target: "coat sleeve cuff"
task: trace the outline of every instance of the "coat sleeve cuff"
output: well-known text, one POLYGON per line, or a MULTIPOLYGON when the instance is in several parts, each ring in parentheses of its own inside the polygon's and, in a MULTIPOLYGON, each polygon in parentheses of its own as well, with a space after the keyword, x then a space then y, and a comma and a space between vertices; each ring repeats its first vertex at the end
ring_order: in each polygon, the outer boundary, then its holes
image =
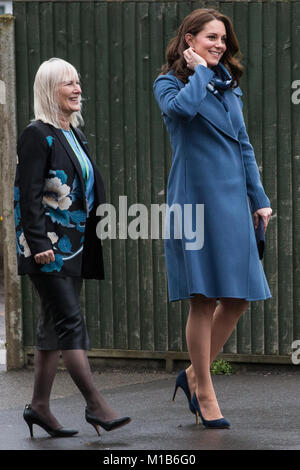
POLYGON ((53 246, 51 240, 47 237, 44 238, 44 239, 33 241, 30 238, 30 236, 28 237, 25 235, 30 251, 32 256, 36 256, 35 255, 49 250, 53 250, 53 246))
POLYGON ((264 194, 263 193, 260 197, 256 197, 254 201, 253 198, 249 197, 251 212, 253 213, 262 208, 271 207, 270 201, 268 197, 264 194))

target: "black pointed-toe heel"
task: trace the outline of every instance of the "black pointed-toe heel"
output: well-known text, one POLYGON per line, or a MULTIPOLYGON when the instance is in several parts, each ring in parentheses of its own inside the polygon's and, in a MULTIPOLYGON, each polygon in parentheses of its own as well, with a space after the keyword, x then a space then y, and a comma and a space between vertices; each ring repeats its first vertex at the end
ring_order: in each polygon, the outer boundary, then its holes
POLYGON ((104 428, 106 431, 110 431, 118 428, 123 426, 127 424, 131 421, 131 417, 124 417, 109 421, 102 421, 91 413, 90 412, 86 407, 85 413, 85 417, 87 422, 93 425, 96 430, 96 431, 99 436, 101 435, 100 430, 100 426, 104 428))
POLYGON ((33 424, 37 425, 41 427, 52 437, 72 437, 79 432, 76 430, 72 430, 61 428, 55 429, 50 426, 41 418, 39 414, 32 409, 30 404, 27 404, 24 410, 23 417, 27 424, 29 428, 31 437, 33 438, 33 424))
POLYGON ((191 396, 189 388, 187 379, 186 372, 187 371, 183 370, 177 375, 176 381, 175 388, 173 396, 173 400, 174 402, 178 387, 180 387, 184 392, 187 398, 189 406, 190 411, 194 414, 196 414, 196 412, 191 400, 191 396))
POLYGON ((199 417, 206 428, 216 429, 229 428, 230 426, 230 422, 226 419, 223 417, 218 419, 212 420, 205 420, 203 416, 200 409, 199 403, 197 399, 196 394, 194 394, 192 399, 192 403, 194 407, 196 414, 196 424, 199 424, 199 417))

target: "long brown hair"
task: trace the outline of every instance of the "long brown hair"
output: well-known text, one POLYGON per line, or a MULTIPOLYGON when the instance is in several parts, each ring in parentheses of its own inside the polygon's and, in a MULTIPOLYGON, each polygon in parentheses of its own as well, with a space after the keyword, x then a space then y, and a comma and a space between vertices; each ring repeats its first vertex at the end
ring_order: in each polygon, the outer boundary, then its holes
POLYGON ((185 40, 185 35, 189 33, 196 36, 204 28, 205 24, 215 19, 223 22, 226 30, 227 39, 226 40, 226 50, 222 56, 221 61, 228 70, 232 77, 232 88, 236 81, 237 87, 244 68, 240 62, 241 58, 241 53, 239 47, 238 41, 234 32, 232 23, 229 17, 226 16, 214 9, 196 9, 185 18, 179 28, 176 36, 169 41, 166 52, 166 58, 167 62, 162 66, 162 74, 166 74, 172 69, 176 77, 186 83, 188 82, 188 77, 195 72, 188 68, 182 52, 189 47, 185 40))

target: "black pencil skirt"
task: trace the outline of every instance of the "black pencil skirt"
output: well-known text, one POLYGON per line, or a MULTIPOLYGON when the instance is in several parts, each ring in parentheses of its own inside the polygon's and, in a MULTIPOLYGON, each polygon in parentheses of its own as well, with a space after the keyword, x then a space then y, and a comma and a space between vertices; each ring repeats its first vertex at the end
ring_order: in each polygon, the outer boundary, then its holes
POLYGON ((44 274, 29 274, 35 290, 40 298, 41 304, 41 308, 38 317, 36 348, 39 350, 49 350, 90 349, 90 343, 80 304, 79 297, 82 284, 82 279, 78 277, 61 277, 44 274))

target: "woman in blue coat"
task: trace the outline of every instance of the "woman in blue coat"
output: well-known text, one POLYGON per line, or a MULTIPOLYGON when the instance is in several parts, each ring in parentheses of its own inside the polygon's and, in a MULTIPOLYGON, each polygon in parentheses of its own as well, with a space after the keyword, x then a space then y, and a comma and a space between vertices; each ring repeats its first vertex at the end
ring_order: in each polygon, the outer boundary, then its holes
POLYGON ((240 49, 230 19, 213 9, 197 9, 186 17, 180 27, 177 36, 170 41, 167 50, 167 61, 154 84, 154 93, 159 105, 170 137, 172 148, 172 165, 168 181, 167 204, 169 210, 166 229, 165 248, 169 295, 171 301, 190 299, 190 308, 186 331, 188 349, 192 365, 177 377, 174 396, 179 385, 185 391, 192 412, 201 417, 203 424, 208 427, 229 427, 229 422, 222 416, 213 387, 210 372, 210 364, 214 360, 234 329, 240 316, 247 308, 249 301, 264 300, 271 296, 257 249, 254 228, 262 218, 265 231, 271 215, 270 202, 263 189, 254 153, 247 134, 242 111, 241 90, 238 85, 243 68, 236 57, 240 49))

